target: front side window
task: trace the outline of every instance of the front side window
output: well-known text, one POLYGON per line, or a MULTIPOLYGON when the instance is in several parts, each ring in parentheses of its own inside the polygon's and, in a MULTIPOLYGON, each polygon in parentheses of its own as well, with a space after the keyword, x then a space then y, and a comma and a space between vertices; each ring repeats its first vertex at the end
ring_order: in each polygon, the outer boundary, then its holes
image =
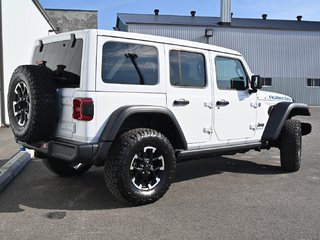
POLYGON ((217 84, 218 88, 222 90, 246 90, 248 87, 248 78, 242 65, 240 60, 223 57, 216 57, 215 62, 216 66, 216 70, 217 84))
POLYGON ((205 59, 203 55, 199 53, 195 53, 182 51, 172 50, 170 53, 170 79, 171 85, 175 86, 190 87, 205 87, 206 83, 205 64, 205 59))
POLYGON ((155 47, 137 44, 114 42, 106 42, 103 47, 102 68, 102 80, 106 83, 125 84, 148 85, 156 85, 158 82, 158 55, 157 50, 155 47))

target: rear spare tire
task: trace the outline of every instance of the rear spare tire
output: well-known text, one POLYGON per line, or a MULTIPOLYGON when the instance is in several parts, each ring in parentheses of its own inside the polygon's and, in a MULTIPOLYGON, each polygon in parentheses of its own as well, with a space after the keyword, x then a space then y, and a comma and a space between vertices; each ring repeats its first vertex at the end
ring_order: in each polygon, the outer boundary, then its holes
POLYGON ((54 80, 53 72, 48 68, 44 66, 28 65, 22 65, 15 70, 10 81, 8 93, 8 113, 11 126, 13 133, 17 140, 25 142, 35 142, 47 139, 52 133, 57 122, 58 113, 57 96, 54 80))

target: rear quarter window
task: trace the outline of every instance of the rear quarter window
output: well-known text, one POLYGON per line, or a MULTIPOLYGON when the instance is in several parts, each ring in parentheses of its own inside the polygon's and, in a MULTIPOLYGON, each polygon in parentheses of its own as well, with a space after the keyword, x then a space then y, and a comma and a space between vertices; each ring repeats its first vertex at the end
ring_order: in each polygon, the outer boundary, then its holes
POLYGON ((145 45, 128 43, 116 42, 108 42, 103 45, 102 68, 102 79, 104 83, 119 84, 151 85, 156 85, 158 82, 158 55, 157 48, 150 46, 145 45))

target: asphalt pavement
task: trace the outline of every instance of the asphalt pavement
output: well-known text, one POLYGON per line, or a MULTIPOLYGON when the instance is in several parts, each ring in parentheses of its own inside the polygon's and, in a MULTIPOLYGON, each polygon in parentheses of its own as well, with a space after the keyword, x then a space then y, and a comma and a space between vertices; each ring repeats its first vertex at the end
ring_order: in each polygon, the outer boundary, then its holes
POLYGON ((105 187, 102 168, 93 168, 83 176, 71 178, 61 178, 48 171, 39 159, 33 159, 24 170, 0 195, 0 225, 1 239, 113 239, 240 239, 320 239, 320 150, 319 146, 320 120, 320 108, 312 108, 312 118, 307 120, 313 124, 313 131, 310 135, 303 137, 303 156, 301 170, 295 173, 284 173, 280 168, 279 150, 275 149, 259 152, 251 151, 245 154, 196 160, 178 164, 174 183, 164 197, 155 203, 140 207, 134 207, 115 201, 105 187))
POLYGON ((0 167, 2 166, 12 157, 19 151, 19 146, 15 141, 12 133, 11 128, 4 127, 0 127, 0 167))
POLYGON ((13 181, 16 176, 18 176, 23 169, 31 159, 31 155, 17 144, 14 139, 13 134, 10 128, 0 127, 0 193, 4 189, 13 181))

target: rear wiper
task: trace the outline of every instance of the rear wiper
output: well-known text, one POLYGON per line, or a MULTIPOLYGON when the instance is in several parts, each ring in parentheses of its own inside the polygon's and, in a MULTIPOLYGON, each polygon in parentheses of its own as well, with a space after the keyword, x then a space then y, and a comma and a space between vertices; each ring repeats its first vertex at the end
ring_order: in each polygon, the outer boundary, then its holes
POLYGON ((126 53, 125 56, 126 58, 130 58, 130 59, 136 70, 139 76, 140 80, 140 84, 143 85, 145 84, 144 78, 142 73, 136 61, 137 57, 138 58, 137 54, 133 53, 126 53))

